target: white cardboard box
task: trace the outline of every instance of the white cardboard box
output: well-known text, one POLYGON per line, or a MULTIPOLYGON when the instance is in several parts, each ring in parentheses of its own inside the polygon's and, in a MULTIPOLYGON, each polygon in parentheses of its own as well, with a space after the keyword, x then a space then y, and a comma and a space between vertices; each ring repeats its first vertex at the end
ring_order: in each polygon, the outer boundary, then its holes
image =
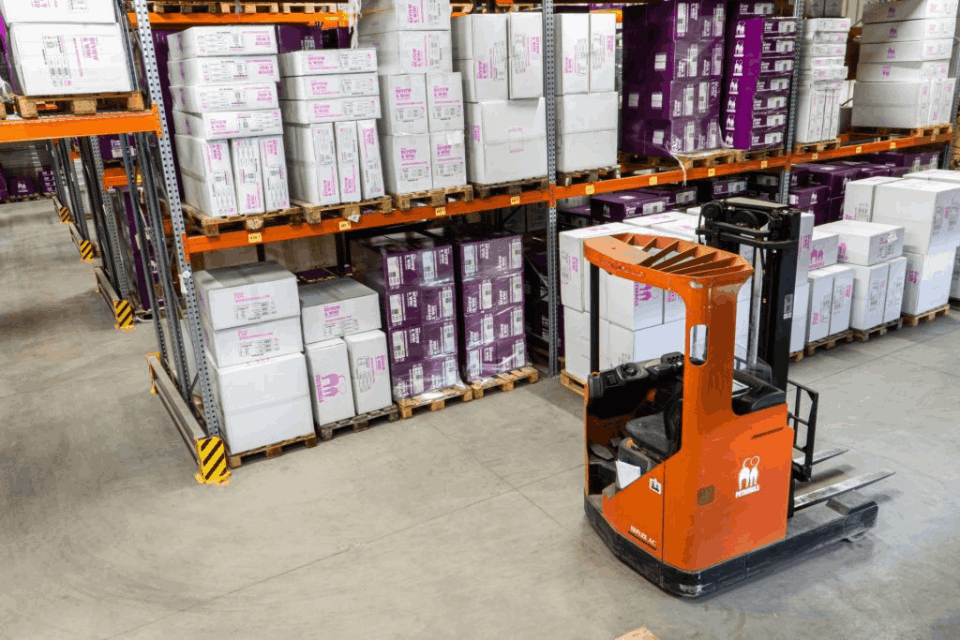
POLYGON ((464 131, 464 112, 463 87, 460 73, 455 71, 450 73, 431 73, 425 75, 427 102, 428 128, 431 133, 435 133, 443 131, 464 131))
POLYGON ((207 112, 230 111, 261 109, 275 109, 279 107, 276 85, 269 82, 232 86, 170 86, 173 109, 197 114, 207 112))
POLYGON ((509 99, 538 98, 543 95, 543 59, 542 14, 538 12, 508 13, 508 27, 509 99))
POLYGON ((591 13, 590 18, 590 92, 607 92, 615 90, 616 21, 616 16, 611 13, 591 13))
POLYGON ((874 197, 873 222, 903 226, 905 230, 903 246, 905 251, 922 254, 935 253, 955 246, 960 237, 960 185, 925 180, 906 179, 878 186, 874 197))
POLYGON ((169 62, 168 71, 171 85, 197 86, 216 85, 228 85, 233 86, 241 84, 279 82, 280 70, 277 55, 261 56, 191 58, 169 62))
POLYGON ((949 183, 960 183, 960 171, 950 170, 933 169, 914 172, 908 174, 903 178, 908 179, 918 179, 949 183))
MULTIPOLYGON (((633 226, 640 227, 648 227, 668 222, 681 221, 689 217, 690 214, 684 212, 672 211, 666 211, 664 212, 624 219, 623 223, 633 226)), ((650 233, 650 229, 642 229, 634 231, 637 233, 650 233)))
POLYGON ((589 266, 583 258, 583 240, 590 238, 616 234, 636 232, 636 227, 620 223, 614 223, 561 232, 559 236, 560 284, 561 304, 581 312, 589 309, 589 266))
POLYGON ((557 122, 558 140, 557 167, 559 171, 570 172, 594 168, 606 167, 617 164, 617 153, 618 141, 617 120, 619 104, 619 97, 616 92, 606 93, 574 94, 560 96, 557 101, 557 122))
POLYGON ((931 99, 931 81, 927 80, 910 82, 868 82, 858 81, 854 86, 854 94, 853 99, 855 104, 866 105, 899 106, 911 106, 923 103, 928 104, 931 99))
POLYGON ((211 328, 219 330, 283 318, 300 316, 300 308, 295 275, 272 261, 267 261, 232 267, 194 272, 198 303, 202 314, 206 317, 211 328))
POLYGON ((200 178, 184 170, 181 170, 181 180, 184 192, 183 202, 192 206, 203 212, 215 217, 225 217, 237 214, 236 196, 231 175, 228 182, 216 182, 200 178))
POLYGON ((810 267, 810 253, 814 223, 814 215, 809 213, 801 213, 800 234, 798 243, 799 247, 798 252, 796 286, 807 285, 807 277, 810 267))
POLYGON ((466 171, 466 150, 465 139, 462 131, 448 131, 429 134, 430 142, 433 189, 464 185, 467 184, 466 171))
POLYGON ((861 43, 867 44, 872 43, 949 38, 953 37, 955 26, 954 21, 946 18, 930 18, 930 19, 889 22, 867 24, 863 26, 861 36, 861 43))
POLYGON ((826 92, 822 90, 813 89, 801 91, 798 98, 796 134, 798 142, 816 142, 824 139, 824 109, 826 101, 826 92))
POLYGON ((839 236, 835 233, 831 233, 819 230, 821 228, 814 228, 811 238, 810 260, 809 269, 811 272, 818 269, 835 264, 838 259, 838 254, 839 236))
POLYGON ((339 179, 333 124, 302 125, 286 124, 284 130, 284 141, 290 172, 290 189, 292 198, 319 205, 336 204, 340 202, 339 179))
POLYGON ((857 80, 864 82, 907 82, 921 80, 946 79, 948 75, 949 61, 925 61, 921 62, 895 62, 872 64, 859 64, 857 68, 857 80))
POLYGON ((843 216, 845 220, 853 220, 865 222, 870 222, 872 217, 873 204, 876 187, 880 185, 895 182, 900 178, 882 176, 877 176, 849 182, 845 187, 843 216))
POLYGON ((261 167, 263 178, 264 206, 267 211, 276 211, 286 209, 290 207, 289 183, 284 145, 282 136, 266 136, 256 138, 259 148, 261 167))
POLYGON ((379 96, 378 74, 374 73, 364 73, 362 74, 347 74, 304 76, 289 76, 281 79, 280 94, 285 100, 330 100, 340 98, 379 96))
POLYGON ((833 275, 834 279, 829 331, 828 335, 834 335, 847 330, 850 325, 854 277, 854 272, 851 267, 837 264, 823 269, 833 275))
POLYGON ((618 142, 619 138, 617 128, 608 130, 563 134, 558 135, 557 156, 557 170, 563 172, 574 172, 589 169, 608 167, 618 164, 617 155, 618 142))
POLYGON ((12 58, 9 62, 16 73, 23 95, 68 95, 103 92, 122 92, 131 91, 127 59, 120 28, 117 24, 38 24, 18 23, 8 29, 8 42, 12 58))
POLYGON ((600 300, 600 310, 601 318, 629 330, 637 330, 663 324, 664 302, 664 290, 648 285, 611 275, 605 271, 601 271, 600 300))
POLYGON ((222 433, 232 453, 239 453, 311 434, 314 430, 309 396, 304 396, 231 414, 226 414, 217 406, 223 429, 222 433))
POLYGON ((381 328, 381 314, 378 294, 372 289, 347 277, 303 286, 299 288, 299 296, 304 343, 308 345, 356 333, 363 333, 381 328))
POLYGON ((870 266, 850 265, 854 273, 852 305, 852 313, 850 321, 850 326, 855 329, 866 330, 882 324, 883 320, 887 288, 887 280, 890 269, 890 262, 884 262, 870 266))
POLYGON ((601 320, 601 332, 600 369, 603 370, 631 362, 642 362, 659 358, 666 353, 675 352, 685 352, 685 322, 672 322, 634 331, 601 320))
POLYGON ((357 27, 358 33, 370 35, 393 31, 439 30, 446 31, 450 30, 450 18, 451 10, 449 0, 404 0, 397 2, 378 2, 373 6, 365 3, 357 27))
POLYGON ((332 339, 307 346, 304 352, 306 360, 310 393, 313 409, 314 422, 321 426, 349 418, 356 415, 348 354, 345 342, 341 339, 332 339))
POLYGON ((88 0, 80 3, 75 0, 51 0, 27 2, 23 0, 0 0, 0 14, 8 27, 20 23, 48 23, 99 24, 116 23, 114 4, 111 0, 88 0))
POLYGON ((564 305, 563 319, 564 328, 565 370, 578 379, 585 382, 590 373, 590 337, 589 314, 564 305))
POLYGON ((590 14, 556 14, 555 20, 556 62, 557 95, 576 93, 588 93, 590 89, 590 14))
POLYGON ((234 181, 237 194, 237 205, 239 214, 264 213, 263 174, 261 164, 259 142, 254 138, 237 138, 230 141, 231 151, 231 161, 234 172, 234 181))
POLYGON ((953 271, 950 296, 954 298, 960 298, 960 248, 957 249, 956 255, 956 259, 953 271))
MULTIPOLYGON (((463 83, 464 102, 478 102, 507 100, 509 96, 509 86, 506 56, 504 51, 502 58, 485 58, 455 59, 453 65, 454 71, 460 72, 463 83)), ((499 51, 492 51, 490 55, 500 55, 499 51)))
POLYGON ((806 342, 810 343, 824 338, 829 335, 830 321, 833 305, 833 285, 834 275, 829 270, 817 269, 810 271, 808 276, 810 301, 808 307, 808 319, 806 333, 806 342))
POLYGON ((229 141, 209 141, 189 136, 175 135, 175 141, 184 185, 184 202, 212 216, 223 217, 237 214, 237 205, 230 151, 229 141))
POLYGON ((363 201, 381 197, 385 194, 385 189, 383 175, 383 169, 376 120, 361 120, 356 123, 357 127, 360 161, 361 188, 363 201))
POLYGON ((838 252, 838 262, 857 264, 867 266, 892 259, 899 256, 903 251, 904 228, 900 226, 868 222, 846 220, 822 225, 818 228, 824 232, 837 233, 839 237, 838 252))
POLYGON ((451 21, 452 35, 452 50, 453 58, 459 60, 469 59, 473 60, 482 59, 494 62, 501 67, 505 75, 506 69, 508 28, 507 23, 508 19, 506 14, 470 14, 457 17, 451 21))
POLYGON ((957 10, 957 3, 946 0, 902 0, 894 2, 877 3, 865 6, 863 12, 863 23, 868 24, 882 22, 892 22, 906 20, 918 20, 930 18, 955 17, 957 10))
POLYGON ((214 330, 208 326, 204 317, 203 328, 204 342, 210 355, 217 367, 225 367, 301 352, 303 345, 299 319, 292 317, 245 326, 219 330, 214 330))
POLYGON ((904 314, 916 315, 946 304, 949 300, 954 265, 956 258, 956 247, 928 255, 923 255, 905 252, 904 256, 907 260, 907 264, 903 297, 901 309, 904 314))
POLYGON ((419 73, 448 72, 452 71, 452 58, 450 32, 442 31, 394 31, 381 34, 360 37, 360 44, 365 47, 371 47, 377 50, 378 63, 375 70, 379 73, 385 75, 419 73))
POLYGON ((929 109, 929 102, 923 102, 916 105, 904 106, 860 105, 855 103, 852 108, 851 121, 852 126, 868 126, 906 128, 920 127, 928 125, 929 109))
POLYGON ((932 40, 902 41, 865 44, 860 47, 860 59, 866 64, 879 64, 893 62, 912 62, 934 60, 946 60, 950 58, 953 44, 952 39, 936 39, 932 40))
POLYGON ((900 317, 905 286, 905 282, 907 265, 907 259, 902 256, 893 260, 889 261, 889 271, 887 279, 887 289, 884 303, 883 322, 890 322, 900 317))
POLYGON ((352 49, 307 50, 284 53, 279 56, 280 74, 284 76, 306 76, 336 74, 372 73, 378 71, 378 58, 377 51, 370 47, 352 49))
POLYGON ((425 76, 421 74, 409 74, 407 75, 380 75, 380 90, 383 108, 380 132, 384 135, 428 134, 428 120, 425 76))
POLYGON ((311 204, 323 206, 340 203, 339 194, 339 177, 335 163, 331 165, 321 165, 317 163, 305 163, 288 159, 288 167, 291 197, 295 200, 299 200, 311 204))
POLYGON ((430 135, 408 135, 406 136, 381 136, 380 141, 387 192, 391 194, 402 194, 433 189, 430 135))
POLYGON ((311 124, 349 120, 374 119, 381 117, 380 97, 374 96, 367 96, 326 100, 281 100, 280 104, 284 122, 300 124, 311 124))
POLYGON ((176 133, 210 140, 267 135, 278 135, 283 133, 281 110, 273 109, 261 110, 192 114, 173 110, 174 129, 176 133))
POLYGON ((390 376, 387 361, 387 343, 385 334, 378 329, 370 332, 349 335, 344 338, 350 358, 350 369, 354 392, 355 407, 358 414, 368 413, 389 406, 392 402, 390 376))
POLYGON ((360 156, 356 122, 352 121, 334 122, 334 133, 337 155, 337 168, 340 180, 340 192, 341 202, 361 202, 360 156))
POLYGON ((807 328, 808 310, 810 299, 809 291, 810 287, 809 283, 805 282, 795 288, 790 344, 790 353, 795 353, 801 351, 805 345, 807 328))
POLYGON ((277 51, 277 43, 274 27, 270 25, 251 25, 236 26, 215 26, 193 27, 170 35, 168 39, 170 60, 180 60, 188 58, 226 56, 252 56, 275 55, 277 51))
POLYGON ((473 183, 488 184, 546 175, 545 105, 543 98, 534 100, 521 100, 478 103, 466 103, 465 108, 468 138, 468 180, 473 183))

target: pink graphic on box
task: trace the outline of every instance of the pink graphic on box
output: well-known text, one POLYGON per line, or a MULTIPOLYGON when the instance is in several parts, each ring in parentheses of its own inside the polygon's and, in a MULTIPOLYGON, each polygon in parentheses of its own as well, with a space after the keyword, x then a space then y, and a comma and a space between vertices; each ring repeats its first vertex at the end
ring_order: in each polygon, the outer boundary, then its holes
POLYGON ((329 305, 324 308, 324 315, 326 318, 337 317, 339 316, 341 309, 341 305, 329 305))
POLYGON ((386 355, 378 355, 374 360, 374 367, 376 371, 387 371, 386 355))
POLYGON ((811 269, 820 267, 824 266, 824 253, 822 249, 813 249, 810 253, 810 267, 811 269))
POLYGON ((919 277, 919 271, 914 270, 910 270, 907 275, 908 281, 915 284, 918 283, 919 277))
POLYGON ((652 287, 650 285, 636 284, 634 292, 634 304, 635 306, 642 302, 651 300, 653 297, 652 287))
POLYGON ((424 68, 424 58, 423 51, 419 49, 413 49, 411 52, 411 63, 414 68, 424 68))
POLYGON ((318 403, 323 403, 325 399, 335 397, 346 392, 346 377, 339 374, 329 374, 327 375, 316 375, 315 380, 316 394, 318 403))
POLYGON ((472 137, 475 142, 479 142, 481 139, 481 129, 480 125, 474 125, 472 129, 472 137))
POLYGON ((528 39, 528 51, 532 54, 540 54, 541 46, 541 38, 538 36, 533 36, 528 39))
POLYGON ((838 246, 838 256, 839 260, 844 261, 847 257, 847 246, 845 242, 841 242, 838 246))
POLYGON ((259 339, 270 338, 274 335, 272 332, 264 333, 252 333, 248 330, 243 329, 239 329, 237 332, 238 339, 243 340, 255 340, 259 339))

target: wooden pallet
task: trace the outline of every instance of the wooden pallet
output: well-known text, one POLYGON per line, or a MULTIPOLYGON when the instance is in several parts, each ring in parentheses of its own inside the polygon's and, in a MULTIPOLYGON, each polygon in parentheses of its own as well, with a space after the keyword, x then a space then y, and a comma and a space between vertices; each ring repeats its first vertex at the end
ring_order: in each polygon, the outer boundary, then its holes
POLYGON ((6 103, 2 102, 0 102, 0 120, 4 120, 7 118, 8 112, 8 108, 6 103))
POLYGON ((529 366, 524 366, 506 373, 499 374, 479 380, 471 382, 470 385, 473 390, 473 395, 475 399, 483 398, 485 391, 490 390, 498 389, 502 391, 512 391, 517 383, 523 382, 536 383, 539 379, 539 370, 529 366))
POLYGON ((847 330, 820 340, 805 344, 804 353, 806 357, 811 357, 819 350, 831 350, 841 343, 850 343, 854 339, 852 330, 847 330))
POLYGON ((228 466, 232 469, 236 468, 259 459, 269 459, 277 457, 289 451, 301 448, 311 448, 317 446, 317 437, 315 433, 306 435, 236 454, 231 454, 228 446, 227 453, 228 466))
POLYGON ((394 208, 403 211, 418 207, 440 207, 452 202, 473 202, 473 185, 463 185, 462 186, 448 187, 391 196, 394 208))
POLYGON ((861 342, 868 342, 872 336, 883 336, 889 331, 901 329, 903 325, 903 318, 901 317, 889 322, 881 324, 875 327, 865 330, 853 329, 854 338, 861 342))
POLYGON ((804 357, 804 353, 803 350, 796 352, 789 354, 789 358, 795 363, 802 361, 804 357))
POLYGON ((902 317, 904 324, 909 327, 916 327, 922 322, 929 322, 940 316, 948 316, 950 313, 950 303, 918 315, 903 314, 902 317))
POLYGON ((106 111, 144 111, 144 100, 142 92, 126 92, 124 93, 105 93, 71 96, 14 96, 14 109, 22 118, 29 119, 37 118, 44 115, 90 115, 106 111))
POLYGON ((447 401, 459 400, 465 402, 473 401, 473 388, 461 384, 441 390, 426 393, 410 398, 400 400, 398 404, 401 417, 405 419, 412 418, 417 410, 428 407, 431 412, 445 409, 447 401))
POLYGON ((37 193, 33 194, 23 195, 13 195, 9 196, 7 202, 11 202, 15 203, 17 202, 34 201, 42 199, 46 197, 45 195, 37 193))
POLYGON ((502 195, 517 196, 524 192, 535 191, 546 191, 549 187, 549 181, 547 176, 490 184, 473 184, 475 197, 483 199, 497 195, 502 195))
POLYGON ((218 237, 222 231, 246 230, 248 232, 256 232, 271 224, 284 223, 294 223, 302 221, 303 215, 301 207, 293 207, 283 210, 259 214, 252 214, 222 217, 215 217, 200 211, 187 204, 182 203, 182 208, 185 219, 195 228, 208 237, 218 237))
POLYGON ((565 387, 573 391, 582 397, 585 396, 585 382, 567 372, 566 370, 562 370, 560 374, 560 384, 565 387))
POLYGON ((352 222, 358 222, 362 215, 369 213, 389 213, 394 211, 391 196, 384 196, 380 198, 354 203, 346 203, 321 206, 293 199, 292 204, 300 208, 304 221, 310 224, 317 224, 326 219, 339 218, 352 222))
POLYGON ((742 158, 745 161, 763 160, 773 158, 781 157, 787 154, 786 150, 782 147, 766 149, 752 151, 744 151, 742 158))
POLYGON ((574 184, 591 183, 595 183, 602 179, 616 179, 621 177, 621 167, 617 165, 615 166, 605 167, 573 172, 558 172, 557 177, 557 183, 559 186, 568 187, 574 184))
POLYGON ((839 137, 835 139, 810 143, 799 143, 795 145, 793 153, 797 154, 801 154, 817 152, 822 152, 828 150, 833 150, 838 149, 843 145, 839 137))
POLYGON ((884 127, 854 127, 851 133, 857 136, 861 136, 887 138, 894 136, 903 137, 924 137, 952 133, 953 129, 953 125, 948 123, 931 125, 909 129, 884 127))
POLYGON ((667 171, 677 170, 682 167, 688 170, 696 168, 707 168, 736 163, 742 161, 743 152, 738 150, 720 149, 684 154, 676 154, 676 156, 667 158, 622 152, 619 157, 624 172, 631 172, 651 168, 667 171))
MULTIPOLYGON (((327 3, 237 0, 237 2, 218 0, 160 0, 147 2, 148 12, 161 14, 168 13, 179 13, 183 14, 200 13, 225 14, 240 13, 246 14, 267 13, 310 13, 337 12, 336 4, 327 3)), ((128 7, 132 12, 132 2, 128 2, 128 7)))
POLYGON ((328 441, 336 435, 343 433, 354 433, 366 430, 384 422, 395 422, 399 416, 399 411, 397 405, 391 405, 386 408, 356 416, 333 423, 316 427, 322 441, 328 441))

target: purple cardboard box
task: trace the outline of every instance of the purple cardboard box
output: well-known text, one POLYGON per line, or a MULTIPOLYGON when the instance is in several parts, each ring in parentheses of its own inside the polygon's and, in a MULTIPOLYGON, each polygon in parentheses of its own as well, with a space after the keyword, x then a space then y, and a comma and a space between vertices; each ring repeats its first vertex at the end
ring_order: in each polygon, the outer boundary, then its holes
POLYGON ((830 188, 831 197, 843 197, 846 185, 850 180, 860 180, 862 171, 860 167, 853 166, 833 165, 808 165, 810 183, 825 185, 830 188))
POLYGON ((558 224, 565 229, 583 228, 592 225, 591 209, 589 205, 574 207, 566 207, 558 210, 558 224))
POLYGON ((624 89, 625 100, 624 109, 636 110, 640 114, 651 119, 663 119, 683 117, 703 117, 719 113, 721 81, 705 79, 699 80, 663 81, 639 79, 626 83, 624 89))
POLYGON ((41 193, 47 194, 56 193, 56 180, 53 171, 48 169, 41 169, 38 173, 39 182, 41 186, 41 193))
POLYGON ((465 350, 466 361, 462 363, 464 376, 468 381, 472 382, 484 377, 496 375, 523 366, 528 362, 526 352, 526 341, 524 336, 520 336, 503 340, 499 340, 493 343, 465 350))
POLYGON ((381 271, 384 290, 392 290, 454 281, 453 247, 439 239, 416 233, 402 233, 371 238, 361 242, 359 246, 360 260, 381 271))
POLYGON ((20 196, 37 194, 35 180, 29 177, 14 177, 8 180, 8 189, 11 196, 20 196))
POLYGON ((793 71, 793 58, 768 59, 750 58, 752 59, 740 58, 732 58, 728 63, 731 77, 744 77, 749 78, 758 77, 775 76, 780 77, 793 71))
POLYGON ((791 187, 806 186, 809 182, 809 171, 807 165, 801 165, 792 165, 790 174, 791 182, 791 187))
POLYGON ((861 171, 861 176, 857 179, 862 179, 872 177, 889 177, 892 167, 887 165, 876 163, 845 160, 841 160, 834 163, 836 165, 858 167, 861 171))
POLYGON ((768 200, 776 200, 779 195, 779 187, 775 186, 755 185, 751 185, 748 189, 747 193, 752 197, 768 200))
POLYGON ((624 110, 622 129, 622 151, 661 157, 668 157, 677 153, 687 153, 719 147, 719 118, 714 116, 705 119, 697 118, 679 118, 667 120, 652 120, 624 110))
POLYGON ((730 77, 725 80, 725 96, 744 96, 749 100, 760 94, 767 94, 774 92, 780 95, 789 95, 791 75, 782 75, 778 76, 758 77, 730 77))
POLYGON ((817 226, 830 222, 829 216, 830 210, 830 202, 829 199, 809 208, 806 212, 814 214, 814 225, 817 226))
MULTIPOLYGON (((122 161, 123 157, 121 147, 119 135, 108 135, 106 136, 99 136, 97 139, 102 160, 107 162, 114 161, 122 161)), ((133 135, 128 135, 128 144, 132 158, 136 156, 135 143, 133 135)))
POLYGON ((460 290, 460 312, 465 315, 470 315, 502 308, 511 305, 524 303, 524 287, 523 276, 521 272, 511 274, 488 278, 468 280, 462 282, 460 290))
POLYGON ((418 361, 443 355, 457 355, 457 345, 456 320, 450 319, 433 322, 427 322, 414 326, 392 329, 387 332, 388 342, 392 366, 413 361, 418 361))
POLYGON ((460 382, 457 370, 457 355, 444 355, 438 357, 403 363, 391 367, 391 377, 393 394, 395 399, 402 399, 453 386, 460 382))
POLYGON ((760 18, 743 18, 731 21, 731 25, 733 37, 741 37, 745 35, 747 31, 745 22, 749 21, 759 21, 761 25, 761 34, 765 37, 782 37, 791 35, 796 33, 797 21, 795 18, 772 17, 764 17, 760 18))
POLYGON ((819 205, 822 205, 828 201, 831 196, 829 187, 821 185, 811 185, 813 186, 797 187, 790 189, 788 201, 789 205, 802 211, 807 211, 819 205))
POLYGON ((643 5, 632 5, 624 9, 622 22, 625 43, 631 39, 638 41, 689 40, 723 38, 726 14, 725 3, 717 0, 708 0, 703 2, 682 2, 672 1, 652 3, 643 5))
POLYGON ((774 13, 775 7, 775 2, 740 1, 731 3, 730 10, 731 19, 736 20, 740 20, 744 18, 753 18, 757 17, 770 16, 774 13))
POLYGON ((478 225, 464 225, 453 227, 446 227, 441 230, 431 230, 425 233, 453 246, 456 276, 459 282, 473 279, 493 277, 521 271, 523 267, 523 257, 522 236, 508 231, 492 231, 478 225))
POLYGON ((707 202, 720 198, 724 198, 739 195, 745 193, 747 189, 747 181, 745 177, 739 176, 738 177, 718 178, 703 180, 698 182, 698 191, 699 199, 703 202, 707 202))
POLYGON ((843 219, 843 208, 845 197, 841 196, 839 197, 834 197, 829 199, 827 210, 827 217, 828 221, 839 221, 843 219))
POLYGON ((417 325, 427 322, 456 318, 455 285, 451 283, 420 287, 411 287, 403 289, 385 290, 379 273, 366 277, 366 284, 380 293, 385 326, 389 329, 417 325))
POLYGON ((772 129, 785 127, 787 118, 787 110, 765 111, 753 111, 741 107, 741 111, 727 111, 724 121, 724 133, 734 132, 735 133, 743 131, 749 132, 758 129, 772 129))
POLYGON ((697 190, 695 186, 689 185, 685 186, 677 184, 671 184, 655 187, 648 187, 635 190, 634 192, 648 194, 655 196, 668 198, 667 207, 672 207, 678 205, 692 205, 697 203, 697 190))
POLYGON ((462 318, 463 329, 462 336, 463 346, 467 349, 491 343, 497 340, 514 337, 522 336, 524 331, 524 304, 517 304, 493 311, 480 313, 462 318))
POLYGON ((323 34, 319 26, 283 25, 277 24, 275 30, 278 49, 278 55, 294 51, 324 49, 323 34))
POLYGON ((665 211, 669 201, 668 197, 633 191, 628 191, 601 195, 591 198, 591 209, 594 220, 616 221, 665 211))
POLYGON ((891 165, 889 168, 889 177, 903 177, 912 171, 910 167, 894 166, 891 165))
POLYGON ((748 174, 748 184, 752 187, 774 188, 778 189, 780 184, 781 174, 779 173, 768 173, 758 172, 756 173, 748 174))
POLYGON ((727 146, 735 149, 750 150, 756 150, 779 147, 783 145, 786 125, 762 128, 742 127, 726 130, 724 134, 724 141, 727 146))

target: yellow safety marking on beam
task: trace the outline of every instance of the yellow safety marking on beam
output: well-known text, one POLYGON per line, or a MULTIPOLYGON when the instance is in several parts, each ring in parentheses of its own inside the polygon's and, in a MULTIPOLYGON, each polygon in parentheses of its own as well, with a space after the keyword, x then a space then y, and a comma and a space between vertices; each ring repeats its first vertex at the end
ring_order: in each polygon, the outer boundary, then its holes
POLYGON ((346 220, 340 220, 338 223, 338 227, 340 231, 348 230, 352 228, 352 225, 350 221, 346 220))
POLYGON ((896 143, 897 142, 890 142, 889 147, 889 149, 893 150, 897 148, 896 143))
POLYGON ((133 309, 129 302, 122 300, 114 301, 114 309, 115 317, 117 321, 116 328, 123 330, 132 330, 134 327, 134 314, 133 309))
POLYGON ((95 258, 95 249, 92 243, 86 240, 80 240, 79 249, 82 261, 87 262, 92 262, 95 258))
POLYGON ((214 484, 220 486, 226 485, 229 481, 231 474, 227 464, 226 451, 223 440, 218 437, 211 437, 197 440, 197 450, 199 461, 199 471, 195 477, 199 484, 214 484))
POLYGON ((932 142, 936 142, 937 136, 935 135, 931 135, 930 137, 930 141, 932 142))

